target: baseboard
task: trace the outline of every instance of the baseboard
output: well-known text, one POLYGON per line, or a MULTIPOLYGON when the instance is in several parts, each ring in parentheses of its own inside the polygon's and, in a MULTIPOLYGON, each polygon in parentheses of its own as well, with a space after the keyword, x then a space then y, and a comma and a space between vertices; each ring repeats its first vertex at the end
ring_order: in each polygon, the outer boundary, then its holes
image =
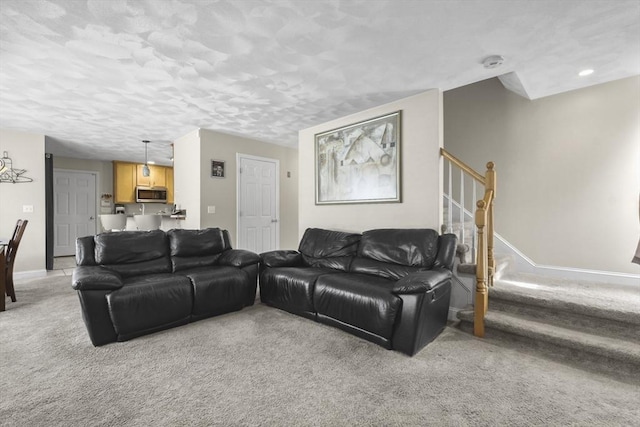
POLYGON ((566 267, 542 265, 537 264, 521 252, 500 235, 495 232, 495 253, 508 253, 514 256, 516 271, 534 274, 549 277, 563 278, 610 284, 636 288, 640 288, 640 274, 621 273, 617 272, 594 270, 566 267))

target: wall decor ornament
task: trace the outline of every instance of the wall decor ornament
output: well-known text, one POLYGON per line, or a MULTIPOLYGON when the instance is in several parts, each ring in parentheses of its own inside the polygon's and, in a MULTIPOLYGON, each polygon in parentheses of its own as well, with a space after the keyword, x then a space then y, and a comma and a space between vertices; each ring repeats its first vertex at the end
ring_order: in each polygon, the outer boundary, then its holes
POLYGON ((27 171, 24 169, 17 169, 13 168, 13 163, 12 159, 8 156, 8 152, 4 150, 2 157, 0 160, 0 183, 26 183, 33 182, 33 179, 23 175, 27 171))
POLYGON ((316 204, 377 203, 401 202, 400 161, 400 137, 401 111, 395 112, 315 135, 316 204))
POLYGON ((225 176, 225 162, 221 160, 211 160, 211 177, 216 178, 224 178, 225 176))

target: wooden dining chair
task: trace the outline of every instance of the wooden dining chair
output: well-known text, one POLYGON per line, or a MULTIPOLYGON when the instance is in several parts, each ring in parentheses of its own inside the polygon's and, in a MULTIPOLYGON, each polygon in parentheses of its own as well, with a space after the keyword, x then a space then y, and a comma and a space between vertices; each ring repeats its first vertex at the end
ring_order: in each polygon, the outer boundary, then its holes
POLYGON ((28 220, 18 220, 12 237, 6 249, 5 260, 6 264, 4 272, 0 272, 5 275, 6 291, 6 295, 11 297, 11 301, 15 303, 16 298, 13 280, 13 269, 18 247, 28 222, 28 220))

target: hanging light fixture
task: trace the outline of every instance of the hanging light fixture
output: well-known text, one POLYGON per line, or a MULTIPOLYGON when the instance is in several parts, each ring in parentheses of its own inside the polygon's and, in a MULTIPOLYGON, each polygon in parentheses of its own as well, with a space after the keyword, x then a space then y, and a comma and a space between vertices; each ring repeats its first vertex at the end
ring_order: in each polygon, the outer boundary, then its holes
POLYGON ((150 175, 150 169, 148 165, 147 150, 148 143, 151 142, 148 140, 144 140, 142 141, 145 145, 145 162, 142 169, 142 173, 144 177, 149 177, 150 175))

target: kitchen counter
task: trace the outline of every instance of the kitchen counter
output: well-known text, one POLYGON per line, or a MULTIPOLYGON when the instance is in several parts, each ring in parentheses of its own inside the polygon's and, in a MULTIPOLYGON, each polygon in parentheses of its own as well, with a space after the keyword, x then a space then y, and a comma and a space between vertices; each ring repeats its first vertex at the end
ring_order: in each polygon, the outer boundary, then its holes
MULTIPOLYGON (((182 221, 187 217, 184 215, 156 214, 148 214, 151 215, 157 215, 162 217, 160 228, 162 230, 167 231, 171 229, 178 229, 182 227, 182 221)), ((126 214, 127 219, 125 231, 134 231, 138 229, 135 222, 134 215, 130 214, 126 214)))

